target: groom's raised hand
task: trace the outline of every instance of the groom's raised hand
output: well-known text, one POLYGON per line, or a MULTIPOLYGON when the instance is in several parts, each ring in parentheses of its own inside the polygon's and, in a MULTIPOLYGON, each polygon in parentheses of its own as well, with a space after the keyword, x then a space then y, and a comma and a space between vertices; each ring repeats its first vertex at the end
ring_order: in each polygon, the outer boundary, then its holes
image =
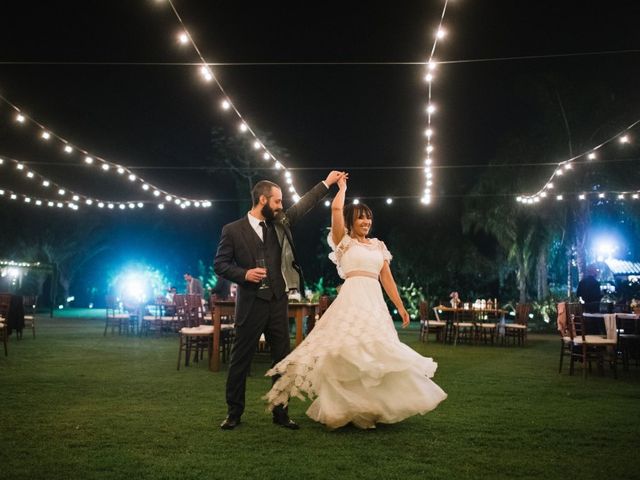
POLYGON ((336 183, 342 178, 348 175, 346 172, 336 171, 331 171, 328 175, 325 181, 326 185, 329 187, 334 184, 336 183))

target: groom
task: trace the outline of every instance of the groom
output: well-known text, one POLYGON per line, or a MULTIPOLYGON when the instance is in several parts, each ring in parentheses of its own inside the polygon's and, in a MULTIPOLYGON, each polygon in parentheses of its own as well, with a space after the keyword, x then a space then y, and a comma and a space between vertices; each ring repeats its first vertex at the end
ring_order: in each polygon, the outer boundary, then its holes
MULTIPOLYGON (((252 359, 262 332, 269 345, 274 366, 290 352, 287 292, 294 289, 303 290, 303 278, 296 256, 290 228, 326 195, 330 186, 344 176, 344 172, 332 171, 325 180, 317 184, 294 205, 284 212, 282 205, 282 192, 279 186, 272 182, 264 180, 257 183, 252 190, 253 207, 245 217, 224 226, 214 262, 214 269, 216 274, 238 285, 235 315, 235 338, 232 348, 226 387, 228 414, 221 425, 221 429, 232 430, 240 424, 245 405, 246 378, 249 372, 252 359), (264 268, 257 267, 258 259, 264 259, 264 268)), ((288 417, 287 408, 278 405, 273 411, 273 423, 291 429, 299 429, 298 425, 288 417)))

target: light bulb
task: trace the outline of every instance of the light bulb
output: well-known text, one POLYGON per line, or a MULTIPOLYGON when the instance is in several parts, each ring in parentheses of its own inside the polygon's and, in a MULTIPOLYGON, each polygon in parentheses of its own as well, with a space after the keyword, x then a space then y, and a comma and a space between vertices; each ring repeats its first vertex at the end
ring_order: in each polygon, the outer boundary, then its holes
POLYGON ((178 41, 183 45, 188 43, 189 39, 186 33, 183 32, 178 35, 178 41))
POLYGON ((165 207, 163 203, 159 203, 161 204, 158 204, 158 209, 163 210, 165 207))
POLYGON ((230 102, 227 100, 223 100, 221 104, 222 108, 225 110, 229 110, 231 106, 230 102))
POLYGON ((101 166, 102 170, 107 171, 111 168, 110 167, 107 163, 103 163, 101 166))
POLYGON ((21 114, 17 114, 16 117, 16 121, 20 123, 24 123, 25 121, 25 117, 21 114))
POLYGON ((46 140, 49 140, 51 136, 49 132, 44 131, 43 133, 42 131, 41 137, 46 140))
POLYGON ((135 176, 137 175, 132 174, 131 173, 128 177, 129 180, 133 182, 134 181, 135 181, 137 177, 135 176))
POLYGON ((239 126, 239 130, 244 133, 245 132, 248 130, 248 127, 246 123, 242 122, 239 126))
POLYGON ((67 145, 64 147, 64 151, 67 153, 71 153, 73 152, 73 148, 71 146, 67 145))
POLYGON ((95 161, 94 160, 92 157, 88 156, 86 156, 84 160, 86 164, 91 164, 95 161))
POLYGON ((386 201, 387 204, 390 205, 393 203, 393 199, 391 198, 387 198, 386 201))

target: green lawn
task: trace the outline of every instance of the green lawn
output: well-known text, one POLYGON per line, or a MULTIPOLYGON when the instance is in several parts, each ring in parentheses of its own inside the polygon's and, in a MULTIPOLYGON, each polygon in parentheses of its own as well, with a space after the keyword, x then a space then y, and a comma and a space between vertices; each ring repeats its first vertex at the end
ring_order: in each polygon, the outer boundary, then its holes
POLYGON ((26 333, 22 342, 10 337, 8 358, 0 356, 0 479, 137 478, 303 479, 352 478, 372 479, 441 478, 449 480, 491 478, 539 478, 626 479, 640 477, 640 462, 636 453, 640 440, 640 373, 634 367, 615 381, 608 371, 605 377, 557 374, 559 343, 555 336, 532 336, 527 347, 451 346, 418 343, 416 330, 401 333, 402 339, 420 353, 434 357, 440 365, 435 380, 449 394, 448 399, 434 412, 394 425, 382 425, 376 430, 362 431, 349 427, 330 432, 303 415, 307 404, 293 400, 289 414, 302 425, 298 432, 273 426, 260 398, 269 388, 270 380, 262 376, 268 365, 264 356, 257 359, 248 383, 247 408, 241 428, 222 432, 217 426, 225 416, 224 387, 226 372, 211 373, 202 364, 176 371, 178 337, 150 338, 103 335, 101 318, 67 318, 40 317, 35 341, 26 333))

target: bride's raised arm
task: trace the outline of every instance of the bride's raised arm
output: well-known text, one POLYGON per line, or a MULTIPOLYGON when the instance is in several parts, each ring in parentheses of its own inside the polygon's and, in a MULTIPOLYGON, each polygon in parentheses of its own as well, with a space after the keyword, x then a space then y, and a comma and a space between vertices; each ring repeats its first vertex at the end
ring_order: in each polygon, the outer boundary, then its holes
POLYGON ((339 189, 333 200, 331 207, 332 212, 331 225, 332 238, 334 245, 338 245, 344 236, 345 230, 343 211, 347 187, 347 176, 345 175, 337 181, 339 189))

